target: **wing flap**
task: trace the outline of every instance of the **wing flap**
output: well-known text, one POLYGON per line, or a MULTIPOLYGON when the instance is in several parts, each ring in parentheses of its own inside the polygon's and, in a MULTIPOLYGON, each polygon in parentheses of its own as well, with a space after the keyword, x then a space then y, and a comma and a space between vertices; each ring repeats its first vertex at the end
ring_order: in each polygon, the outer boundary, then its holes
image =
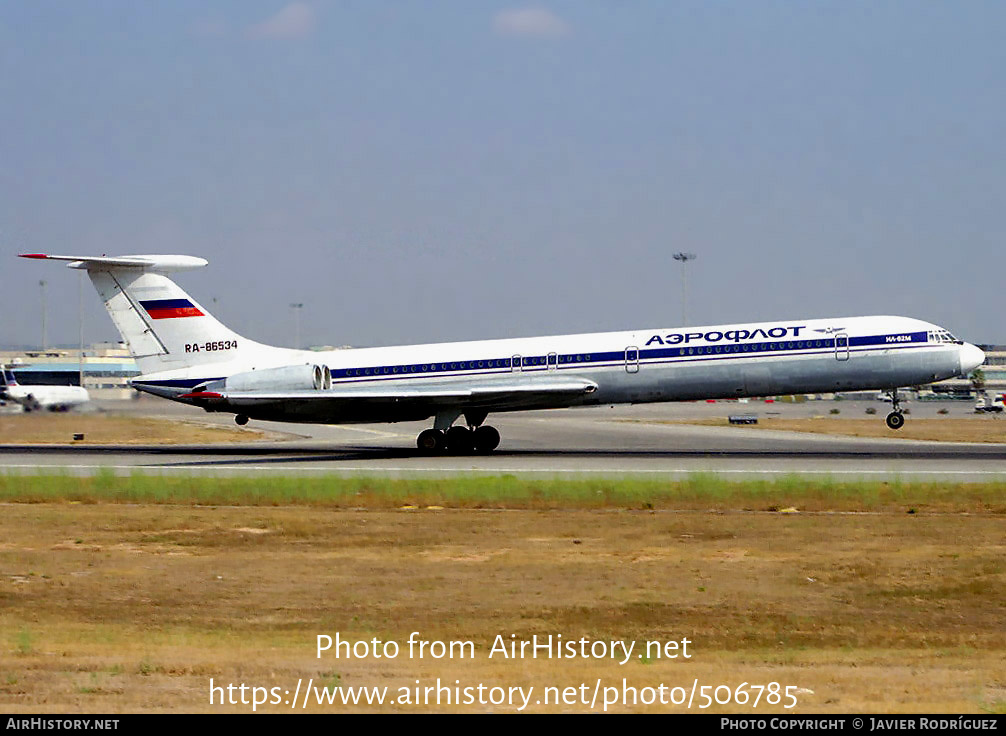
POLYGON ((377 385, 335 385, 329 390, 211 392, 200 392, 181 397, 201 403, 248 409, 281 405, 292 408, 306 409, 311 408, 359 406, 420 406, 435 409, 441 407, 473 407, 518 408, 535 404, 545 399, 552 401, 565 396, 571 400, 597 390, 597 384, 587 379, 577 378, 540 377, 536 379, 525 378, 490 381, 441 383, 413 386, 388 382, 377 385))

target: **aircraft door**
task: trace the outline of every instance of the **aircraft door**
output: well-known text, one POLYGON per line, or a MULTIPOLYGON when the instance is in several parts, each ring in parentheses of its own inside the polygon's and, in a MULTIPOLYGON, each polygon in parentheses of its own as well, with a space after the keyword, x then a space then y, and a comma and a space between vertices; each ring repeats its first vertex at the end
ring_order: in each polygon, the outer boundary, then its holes
POLYGON ((847 361, 849 358, 849 336, 845 333, 840 333, 835 335, 835 356, 838 361, 847 361))
POLYGON ((625 369, 627 373, 638 373, 639 369, 639 349, 635 346, 630 346, 625 349, 625 369))
POLYGON ((547 358, 547 368, 549 371, 556 370, 558 362, 557 357, 557 353, 548 353, 547 358))

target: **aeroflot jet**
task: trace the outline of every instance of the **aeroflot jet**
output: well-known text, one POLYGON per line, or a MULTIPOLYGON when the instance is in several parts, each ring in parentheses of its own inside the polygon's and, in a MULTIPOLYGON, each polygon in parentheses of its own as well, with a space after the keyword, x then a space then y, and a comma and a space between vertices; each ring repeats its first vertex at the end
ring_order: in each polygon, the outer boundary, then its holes
POLYGON ((251 419, 326 424, 412 421, 433 418, 433 427, 418 434, 417 445, 423 452, 492 452, 500 443, 499 431, 484 423, 489 413, 604 404, 657 402, 851 390, 889 390, 895 403, 886 423, 893 430, 905 424, 895 389, 968 374, 985 361, 983 351, 933 324, 910 318, 881 316, 771 322, 540 337, 315 352, 266 346, 234 334, 164 274, 206 266, 203 258, 175 255, 96 257, 23 254, 28 258, 68 261, 71 268, 85 269, 143 373, 131 382, 139 390, 213 411, 234 413, 238 425, 251 419))

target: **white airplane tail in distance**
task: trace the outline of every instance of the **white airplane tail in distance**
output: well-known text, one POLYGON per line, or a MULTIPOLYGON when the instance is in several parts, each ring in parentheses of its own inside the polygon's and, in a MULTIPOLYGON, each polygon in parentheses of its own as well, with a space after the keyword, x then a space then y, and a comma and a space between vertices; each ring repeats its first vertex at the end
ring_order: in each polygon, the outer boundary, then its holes
POLYGON ((26 412, 45 410, 54 411, 66 411, 87 404, 91 399, 85 388, 75 386, 33 385, 20 385, 12 374, 0 365, 0 399, 12 401, 23 406, 26 412))
POLYGON ((76 256, 21 254, 26 258, 60 261, 87 272, 142 373, 130 383, 139 390, 214 412, 232 412, 240 425, 251 419, 324 424, 418 421, 433 418, 433 426, 420 433, 416 441, 421 452, 489 453, 500 444, 499 431, 484 422, 490 413, 581 406, 865 390, 890 391, 895 401, 886 423, 897 430, 905 423, 896 388, 921 385, 969 374, 984 361, 984 352, 939 326, 909 317, 869 316, 776 321, 693 327, 661 327, 612 332, 339 350, 320 352, 267 346, 238 335, 219 322, 166 274, 206 266, 205 259, 182 255, 76 256))

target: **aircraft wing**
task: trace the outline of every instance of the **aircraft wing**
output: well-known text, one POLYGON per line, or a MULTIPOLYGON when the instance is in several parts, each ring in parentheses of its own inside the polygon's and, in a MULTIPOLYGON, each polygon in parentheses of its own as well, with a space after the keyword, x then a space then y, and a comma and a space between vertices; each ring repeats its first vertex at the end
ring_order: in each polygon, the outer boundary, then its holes
POLYGON ((553 407, 557 399, 568 398, 570 402, 597 389, 597 383, 586 379, 573 377, 534 376, 472 381, 453 381, 412 385, 405 381, 388 381, 377 384, 337 384, 329 390, 263 391, 199 391, 177 397, 213 408, 217 407, 252 412, 281 407, 287 412, 331 417, 333 421, 359 411, 365 415, 384 408, 389 414, 428 414, 451 408, 466 410, 483 409, 493 411, 533 407, 544 402, 553 407))

